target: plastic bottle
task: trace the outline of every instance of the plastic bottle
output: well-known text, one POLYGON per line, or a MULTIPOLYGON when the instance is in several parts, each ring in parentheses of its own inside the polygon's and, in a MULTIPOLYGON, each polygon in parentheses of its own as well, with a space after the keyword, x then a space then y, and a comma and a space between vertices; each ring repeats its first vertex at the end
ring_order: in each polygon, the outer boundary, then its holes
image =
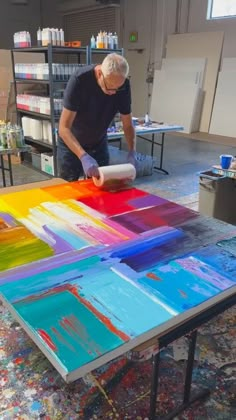
POLYGON ((108 37, 108 47, 109 49, 113 49, 114 47, 113 36, 111 32, 109 32, 108 37))
POLYGON ((60 46, 61 41, 60 40, 60 33, 58 29, 58 28, 55 29, 56 33, 56 45, 59 46, 60 46))
POLYGON ((113 36, 113 40, 114 46, 113 47, 114 49, 118 49, 118 37, 116 31, 113 36))
POLYGON ((145 126, 146 126, 150 125, 150 121, 148 113, 146 113, 145 118, 145 126))
POLYGON ((65 45, 64 36, 64 30, 61 28, 59 32, 60 32, 60 45, 63 46, 65 45))
POLYGON ((97 48, 101 48, 99 49, 103 48, 103 35, 101 30, 98 34, 97 41, 97 48))
POLYGON ((28 47, 31 47, 31 36, 29 32, 27 32, 27 41, 28 47))
POLYGON ((42 45, 42 32, 40 27, 37 32, 37 44, 40 48, 42 45))
POLYGON ((42 46, 48 46, 48 45, 51 41, 50 31, 49 28, 43 28, 42 33, 42 46))
POLYGON ((55 46, 56 46, 56 31, 53 27, 51 30, 51 35, 52 45, 55 46))
POLYGON ((103 47, 104 49, 108 49, 108 37, 107 32, 104 32, 103 35, 103 47))
POLYGON ((94 35, 92 35, 90 42, 91 49, 92 48, 96 48, 96 41, 94 35))

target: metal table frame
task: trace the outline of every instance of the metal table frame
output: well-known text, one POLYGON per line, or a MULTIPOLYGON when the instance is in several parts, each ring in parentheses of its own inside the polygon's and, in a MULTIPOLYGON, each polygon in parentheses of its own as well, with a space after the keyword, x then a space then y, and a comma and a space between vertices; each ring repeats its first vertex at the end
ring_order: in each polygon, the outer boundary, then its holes
POLYGON ((10 182, 10 186, 13 186, 14 183, 13 178, 12 164, 11 160, 11 156, 17 153, 29 152, 31 149, 31 147, 29 146, 23 146, 25 147, 14 149, 0 149, 0 167, 2 175, 3 185, 3 187, 6 187, 6 172, 9 172, 10 182), (7 160, 8 164, 7 166, 5 165, 3 155, 7 155, 7 160))
POLYGON ((209 321, 216 316, 222 313, 226 310, 235 305, 235 297, 236 293, 233 294, 205 310, 193 318, 187 321, 178 327, 158 339, 159 347, 160 350, 157 354, 152 357, 152 374, 150 394, 150 407, 149 420, 155 420, 159 419, 168 420, 172 419, 196 402, 204 399, 210 395, 210 389, 203 389, 196 393, 195 395, 191 396, 192 377, 194 365, 194 358, 197 336, 197 329, 205 323, 209 321), (185 375, 183 399, 182 404, 167 415, 163 417, 157 417, 156 414, 159 376, 160 358, 160 351, 174 341, 184 336, 188 337, 189 343, 188 356, 185 375))
POLYGON ((154 170, 160 171, 168 175, 169 173, 167 170, 163 169, 163 162, 164 148, 165 132, 160 133, 161 134, 161 141, 159 142, 155 141, 155 135, 159 133, 155 132, 149 134, 151 134, 151 139, 148 138, 140 135, 137 132, 137 137, 141 138, 142 139, 151 143, 151 155, 153 159, 154 150, 154 146, 157 145, 161 147, 161 149, 159 161, 159 166, 154 166, 154 170))
MULTIPOLYGON (((163 165, 165 134, 177 131, 182 131, 184 127, 177 125, 164 125, 158 124, 160 125, 155 125, 147 127, 135 127, 136 135, 138 138, 142 139, 151 143, 151 157, 154 158, 154 146, 156 145, 160 147, 161 149, 160 153, 159 166, 154 166, 154 170, 163 172, 163 173, 168 175, 169 173, 167 170, 163 169, 163 165), (161 134, 160 142, 156 141, 155 135, 161 134), (151 138, 145 136, 147 135, 151 135, 151 138)), ((124 134, 123 132, 109 132, 108 135, 108 141, 112 142, 119 141, 119 149, 121 149, 121 141, 124 134)))
POLYGON ((10 180, 10 185, 13 186, 13 178, 12 167, 11 158, 11 154, 7 154, 8 162, 8 166, 7 168, 4 164, 3 154, 0 154, 0 166, 2 174, 3 186, 4 187, 6 187, 6 180, 5 171, 9 172, 10 180))
MULTIPOLYGON (((171 420, 195 403, 202 401, 210 395, 210 389, 206 388, 200 390, 193 395, 191 393, 192 380, 194 365, 194 359, 197 337, 197 329, 207 322, 211 320, 216 316, 222 313, 226 310, 235 305, 235 300, 236 292, 218 302, 204 310, 190 319, 175 327, 171 330, 165 333, 160 337, 153 339, 146 343, 147 349, 153 345, 154 341, 158 344, 158 349, 152 357, 152 367, 150 391, 149 420, 171 420), (160 376, 159 370, 161 362, 160 354, 163 349, 181 337, 186 337, 189 342, 188 356, 186 366, 184 384, 183 399, 181 404, 165 416, 159 417, 157 413, 157 404, 158 388, 160 376)), ((108 382, 105 386, 106 392, 109 392, 113 387, 117 385, 122 378, 128 373, 129 369, 133 367, 135 363, 142 363, 143 359, 140 359, 129 357, 126 365, 119 370, 108 382)), ((93 413, 93 408, 98 405, 103 397, 101 394, 98 394, 85 409, 86 416, 91 417, 93 413)), ((139 352, 138 347, 133 349, 135 355, 139 352)))

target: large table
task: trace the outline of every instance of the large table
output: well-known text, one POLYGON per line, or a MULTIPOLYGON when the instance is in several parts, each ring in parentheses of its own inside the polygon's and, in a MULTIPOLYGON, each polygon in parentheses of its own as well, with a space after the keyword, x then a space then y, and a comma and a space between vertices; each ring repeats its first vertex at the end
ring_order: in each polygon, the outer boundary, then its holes
MULTIPOLYGON (((172 124, 174 125, 168 124, 163 124, 153 123, 147 126, 143 125, 135 125, 136 136, 150 143, 151 143, 151 148, 150 155, 154 158, 154 147, 158 145, 161 149, 160 154, 159 165, 154 167, 155 170, 160 171, 168 175, 168 170, 163 169, 164 145, 165 138, 165 134, 178 131, 183 131, 184 127, 180 125, 172 124), (160 141, 157 141, 157 135, 161 135, 160 141), (151 135, 151 137, 148 136, 151 135)), ((115 141, 119 141, 119 145, 121 149, 121 142, 123 135, 124 137, 124 131, 113 132, 108 132, 108 140, 112 142, 115 141)))
POLYGON ((1 247, 0 272, 0 291, 3 302, 33 340, 67 382, 73 381, 116 357, 126 354, 131 358, 140 354, 142 358, 148 351, 153 361, 150 407, 150 419, 156 419, 156 404, 160 350, 179 337, 188 335, 190 344, 185 383, 183 404, 165 418, 171 418, 197 399, 208 395, 207 389, 191 398, 191 384, 197 332, 198 327, 236 303, 236 227, 200 215, 193 211, 155 196, 133 188, 117 192, 97 191, 91 181, 82 181, 68 184, 56 179, 47 182, 3 190, 0 199, 0 241, 1 247))

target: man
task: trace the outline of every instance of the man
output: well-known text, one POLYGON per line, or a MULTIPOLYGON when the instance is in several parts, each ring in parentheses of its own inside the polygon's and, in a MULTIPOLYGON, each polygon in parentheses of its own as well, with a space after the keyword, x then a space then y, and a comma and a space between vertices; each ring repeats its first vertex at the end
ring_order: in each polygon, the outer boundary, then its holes
POLYGON ((127 161, 135 165, 135 131, 132 123, 131 110, 131 101, 130 84, 127 78, 129 70, 128 64, 125 58, 117 54, 113 53, 106 56, 101 65, 94 65, 84 66, 80 68, 71 76, 64 93, 64 104, 59 125, 58 156, 58 161, 59 173, 62 178, 68 181, 76 181, 83 173, 88 177, 99 177, 98 166, 105 166, 109 164, 109 157, 107 137, 107 130, 116 113, 120 112, 124 132, 128 147, 127 161))

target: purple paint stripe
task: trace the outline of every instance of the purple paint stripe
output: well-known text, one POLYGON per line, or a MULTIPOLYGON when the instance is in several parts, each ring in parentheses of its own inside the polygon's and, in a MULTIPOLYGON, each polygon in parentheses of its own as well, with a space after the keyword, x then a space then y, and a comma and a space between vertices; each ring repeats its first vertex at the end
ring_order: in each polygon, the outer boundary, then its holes
POLYGON ((162 237, 167 234, 174 233, 184 235, 182 231, 173 227, 167 226, 162 226, 164 227, 156 228, 148 232, 145 232, 137 236, 133 239, 128 241, 122 242, 120 244, 105 249, 106 255, 111 253, 115 253, 121 251, 125 249, 131 248, 137 244, 141 244, 145 242, 142 241, 147 241, 152 239, 155 238, 162 237))
POLYGON ((13 226, 18 226, 20 225, 14 217, 9 214, 0 212, 0 218, 2 218, 8 225, 13 226))
POLYGON ((90 226, 80 226, 80 229, 83 231, 94 240, 97 240, 95 241, 105 245, 111 245, 115 243, 119 243, 121 240, 121 239, 117 234, 104 230, 100 229, 90 226))
POLYGON ((138 209, 144 208, 146 207, 157 206, 165 204, 169 201, 163 198, 150 194, 149 195, 129 200, 128 203, 129 204, 135 208, 138 209))
POLYGON ((112 228, 121 234, 128 237, 129 239, 133 239, 138 237, 139 236, 135 233, 129 230, 121 225, 117 222, 111 219, 107 218, 106 218, 102 220, 106 225, 112 228))
POLYGON ((10 283, 16 280, 23 279, 42 272, 56 268, 60 266, 76 262, 89 257, 100 254, 106 247, 101 245, 102 246, 91 247, 93 246, 80 250, 75 250, 62 254, 60 254, 47 258, 25 265, 11 269, 4 273, 0 274, 0 285, 10 283))
POLYGON ((57 254, 66 252, 70 251, 74 249, 71 245, 59 236, 54 233, 47 225, 44 225, 43 228, 45 231, 47 233, 54 239, 55 243, 56 244, 50 245, 54 250, 55 253, 57 254))

